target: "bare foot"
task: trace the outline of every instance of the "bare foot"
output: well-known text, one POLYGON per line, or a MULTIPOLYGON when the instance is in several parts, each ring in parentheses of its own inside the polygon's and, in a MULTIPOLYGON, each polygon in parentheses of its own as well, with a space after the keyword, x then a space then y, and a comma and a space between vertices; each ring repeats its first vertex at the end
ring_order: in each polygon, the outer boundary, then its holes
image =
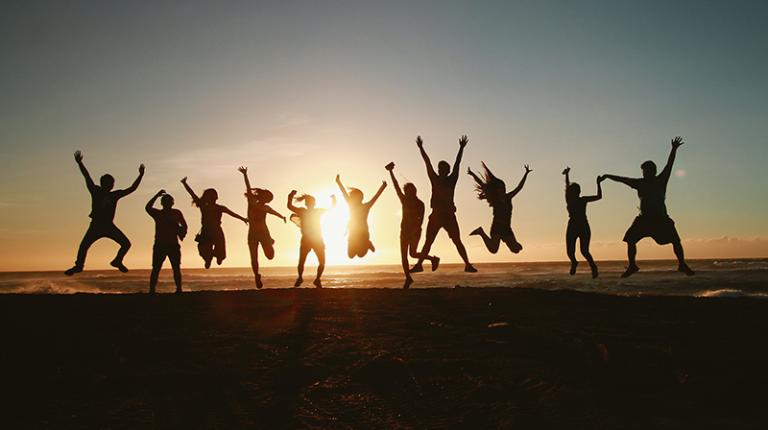
POLYGON ((569 272, 570 275, 575 275, 577 269, 578 263, 577 261, 572 261, 571 264, 569 272))
POLYGON ((470 236, 477 235, 481 235, 481 234, 483 231, 482 227, 481 227, 476 228, 476 229, 469 233, 470 236))
POLYGON ((78 266, 76 265, 69 269, 64 272, 65 275, 67 276, 71 276, 77 273, 79 273, 83 271, 83 267, 82 266, 78 266))
POLYGON ((109 264, 113 267, 117 268, 120 272, 124 273, 128 272, 128 268, 121 262, 123 261, 114 261, 114 260, 109 264))
POLYGON ((322 288, 322 286, 320 278, 316 278, 313 282, 313 286, 314 284, 316 288, 322 288))
POLYGON ((691 276, 695 275, 695 272, 686 264, 684 263, 679 265, 678 270, 678 271, 683 273, 687 275, 687 276, 691 276))
POLYGON ((478 271, 473 265, 469 264, 468 263, 465 267, 464 271, 470 273, 475 273, 478 271))
POLYGON ((628 266, 626 270, 621 276, 621 278, 627 278, 633 274, 639 271, 639 267, 638 266, 633 264, 633 265, 628 266))
POLYGON ((431 271, 435 271, 438 269, 440 261, 440 258, 438 257, 434 257, 431 261, 431 271))
POLYGON ((294 287, 299 287, 301 286, 303 282, 303 278, 302 277, 298 277, 295 282, 294 285, 294 287))
POLYGON ((410 287, 413 282, 413 280, 411 277, 407 277, 404 282, 403 287, 405 289, 411 288, 410 287))
POLYGON ((409 271, 411 273, 418 273, 423 272, 423 267, 421 263, 418 263, 412 267, 409 271))

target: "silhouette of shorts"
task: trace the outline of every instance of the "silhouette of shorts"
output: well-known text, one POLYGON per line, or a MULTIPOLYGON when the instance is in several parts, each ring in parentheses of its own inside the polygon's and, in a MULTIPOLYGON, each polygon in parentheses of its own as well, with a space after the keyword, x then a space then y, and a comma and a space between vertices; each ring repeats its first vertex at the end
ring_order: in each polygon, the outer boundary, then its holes
POLYGON ((180 264, 181 259, 181 255, 180 246, 177 244, 160 244, 156 243, 153 247, 153 266, 161 266, 167 256, 172 265, 176 265, 180 264))
POLYGON ((460 231, 455 212, 451 211, 441 211, 433 210, 429 217, 427 229, 428 231, 433 230, 438 230, 441 228, 445 229, 451 239, 460 239, 460 231))
POLYGON ((661 245, 680 242, 680 238, 676 229, 674 221, 669 217, 656 217, 640 215, 636 217, 634 221, 625 234, 623 241, 629 243, 635 243, 646 237, 652 237, 657 244, 661 245))

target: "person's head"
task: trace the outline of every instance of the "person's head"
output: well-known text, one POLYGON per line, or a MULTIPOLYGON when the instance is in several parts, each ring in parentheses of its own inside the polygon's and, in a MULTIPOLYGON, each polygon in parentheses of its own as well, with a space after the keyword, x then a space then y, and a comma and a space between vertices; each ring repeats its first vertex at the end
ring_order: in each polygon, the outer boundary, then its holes
POLYGON ((261 203, 265 204, 270 202, 273 200, 274 196, 272 192, 266 189, 252 188, 250 191, 253 196, 261 203))
POLYGON ((650 178, 655 177, 657 172, 657 168, 656 164, 652 161, 649 160, 641 164, 641 168, 643 173, 643 177, 646 178, 650 178))
POLYGON ((205 189, 200 199, 203 205, 209 205, 213 204, 217 201, 218 197, 217 191, 216 190, 212 188, 207 188, 209 189, 205 189))
POLYGON ((447 177, 450 173, 450 165, 447 161, 443 160, 441 160, 438 164, 438 175, 442 177, 447 177))
POLYGON ((495 206, 495 205, 503 202, 506 198, 506 186, 503 180, 496 177, 495 176, 484 163, 482 163, 483 171, 479 182, 476 178, 476 192, 480 200, 486 200, 490 206, 495 206))
POLYGON ((580 185, 577 183, 571 183, 566 189, 566 199, 569 200, 580 197, 580 185))
POLYGON ((410 198, 415 198, 417 195, 417 190, 416 186, 412 183, 408 182, 408 183, 404 184, 403 189, 405 196, 409 197, 410 198))
POLYGON ((114 178, 112 175, 108 174, 104 174, 100 179, 100 187, 106 191, 111 191, 114 186, 114 178))
POLYGON ((351 203, 362 203, 364 197, 363 193, 360 189, 354 188, 350 188, 350 190, 348 194, 351 203))
POLYGON ((311 209, 315 207, 316 203, 316 199, 312 196, 307 194, 304 194, 300 196, 295 199, 300 202, 304 201, 306 208, 311 209))
POLYGON ((175 202, 174 198, 170 195, 168 194, 163 194, 160 200, 161 206, 165 209, 171 209, 173 206, 175 202))

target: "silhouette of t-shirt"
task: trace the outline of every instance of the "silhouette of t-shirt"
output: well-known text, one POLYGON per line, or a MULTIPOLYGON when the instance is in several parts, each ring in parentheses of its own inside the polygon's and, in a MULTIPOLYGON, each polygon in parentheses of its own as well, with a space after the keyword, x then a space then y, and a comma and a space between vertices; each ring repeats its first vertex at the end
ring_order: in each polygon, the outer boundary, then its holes
POLYGON ((299 215, 301 220, 300 225, 302 237, 311 240, 318 241, 322 241, 321 217, 325 214, 326 209, 321 209, 315 208, 311 209, 303 208, 298 208, 295 212, 299 215))
POLYGON ((431 207, 436 212, 455 212, 456 209, 454 203, 455 188, 458 180, 458 175, 450 175, 446 176, 434 175, 429 178, 432 186, 431 207))
POLYGON ((91 213, 89 215, 94 223, 103 224, 112 224, 114 219, 117 204, 119 199, 126 195, 125 190, 105 191, 100 186, 95 186, 89 190, 91 195, 92 205, 91 213))
POLYGON ((368 226, 367 221, 371 206, 366 204, 353 204, 349 206, 350 213, 349 226, 349 233, 350 237, 354 237, 357 234, 368 234, 368 226))
POLYGON ((567 208, 569 217, 572 221, 581 222, 586 222, 587 218, 586 213, 587 200, 581 197, 577 197, 567 201, 567 208))
POLYGON ((666 168, 662 173, 655 177, 651 178, 641 178, 636 180, 631 186, 636 189, 640 202, 640 214, 643 216, 656 217, 668 217, 665 201, 665 197, 668 181, 670 176, 669 172, 666 168))
POLYGON ((201 213, 201 222, 203 231, 213 231, 221 228, 221 224, 222 214, 224 210, 223 206, 216 204, 211 204, 209 205, 204 205, 200 207, 201 213))
POLYGON ((491 232, 500 235, 508 234, 511 230, 512 203, 511 198, 505 197, 499 204, 495 204, 492 206, 493 216, 491 230, 491 232))
POLYGON ((150 216, 155 220, 155 244, 164 245, 178 245, 178 238, 182 232, 185 224, 182 212, 177 209, 166 210, 162 209, 151 208, 149 211, 150 216))
POLYGON ((406 232, 412 232, 421 229, 423 221, 425 209, 424 203, 416 197, 411 198, 406 197, 402 199, 402 210, 403 210, 401 222, 401 231, 406 232))

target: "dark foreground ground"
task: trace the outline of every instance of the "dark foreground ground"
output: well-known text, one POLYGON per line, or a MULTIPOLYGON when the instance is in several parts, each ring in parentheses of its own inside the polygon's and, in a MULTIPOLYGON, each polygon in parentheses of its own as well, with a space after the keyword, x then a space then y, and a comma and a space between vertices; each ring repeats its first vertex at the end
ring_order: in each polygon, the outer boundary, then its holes
POLYGON ((321 290, 306 289, 202 293, 150 297, 139 295, 0 296, 2 398, 1 428, 414 428, 765 428, 768 423, 768 301, 744 299, 636 298, 516 289, 374 290, 321 290))

